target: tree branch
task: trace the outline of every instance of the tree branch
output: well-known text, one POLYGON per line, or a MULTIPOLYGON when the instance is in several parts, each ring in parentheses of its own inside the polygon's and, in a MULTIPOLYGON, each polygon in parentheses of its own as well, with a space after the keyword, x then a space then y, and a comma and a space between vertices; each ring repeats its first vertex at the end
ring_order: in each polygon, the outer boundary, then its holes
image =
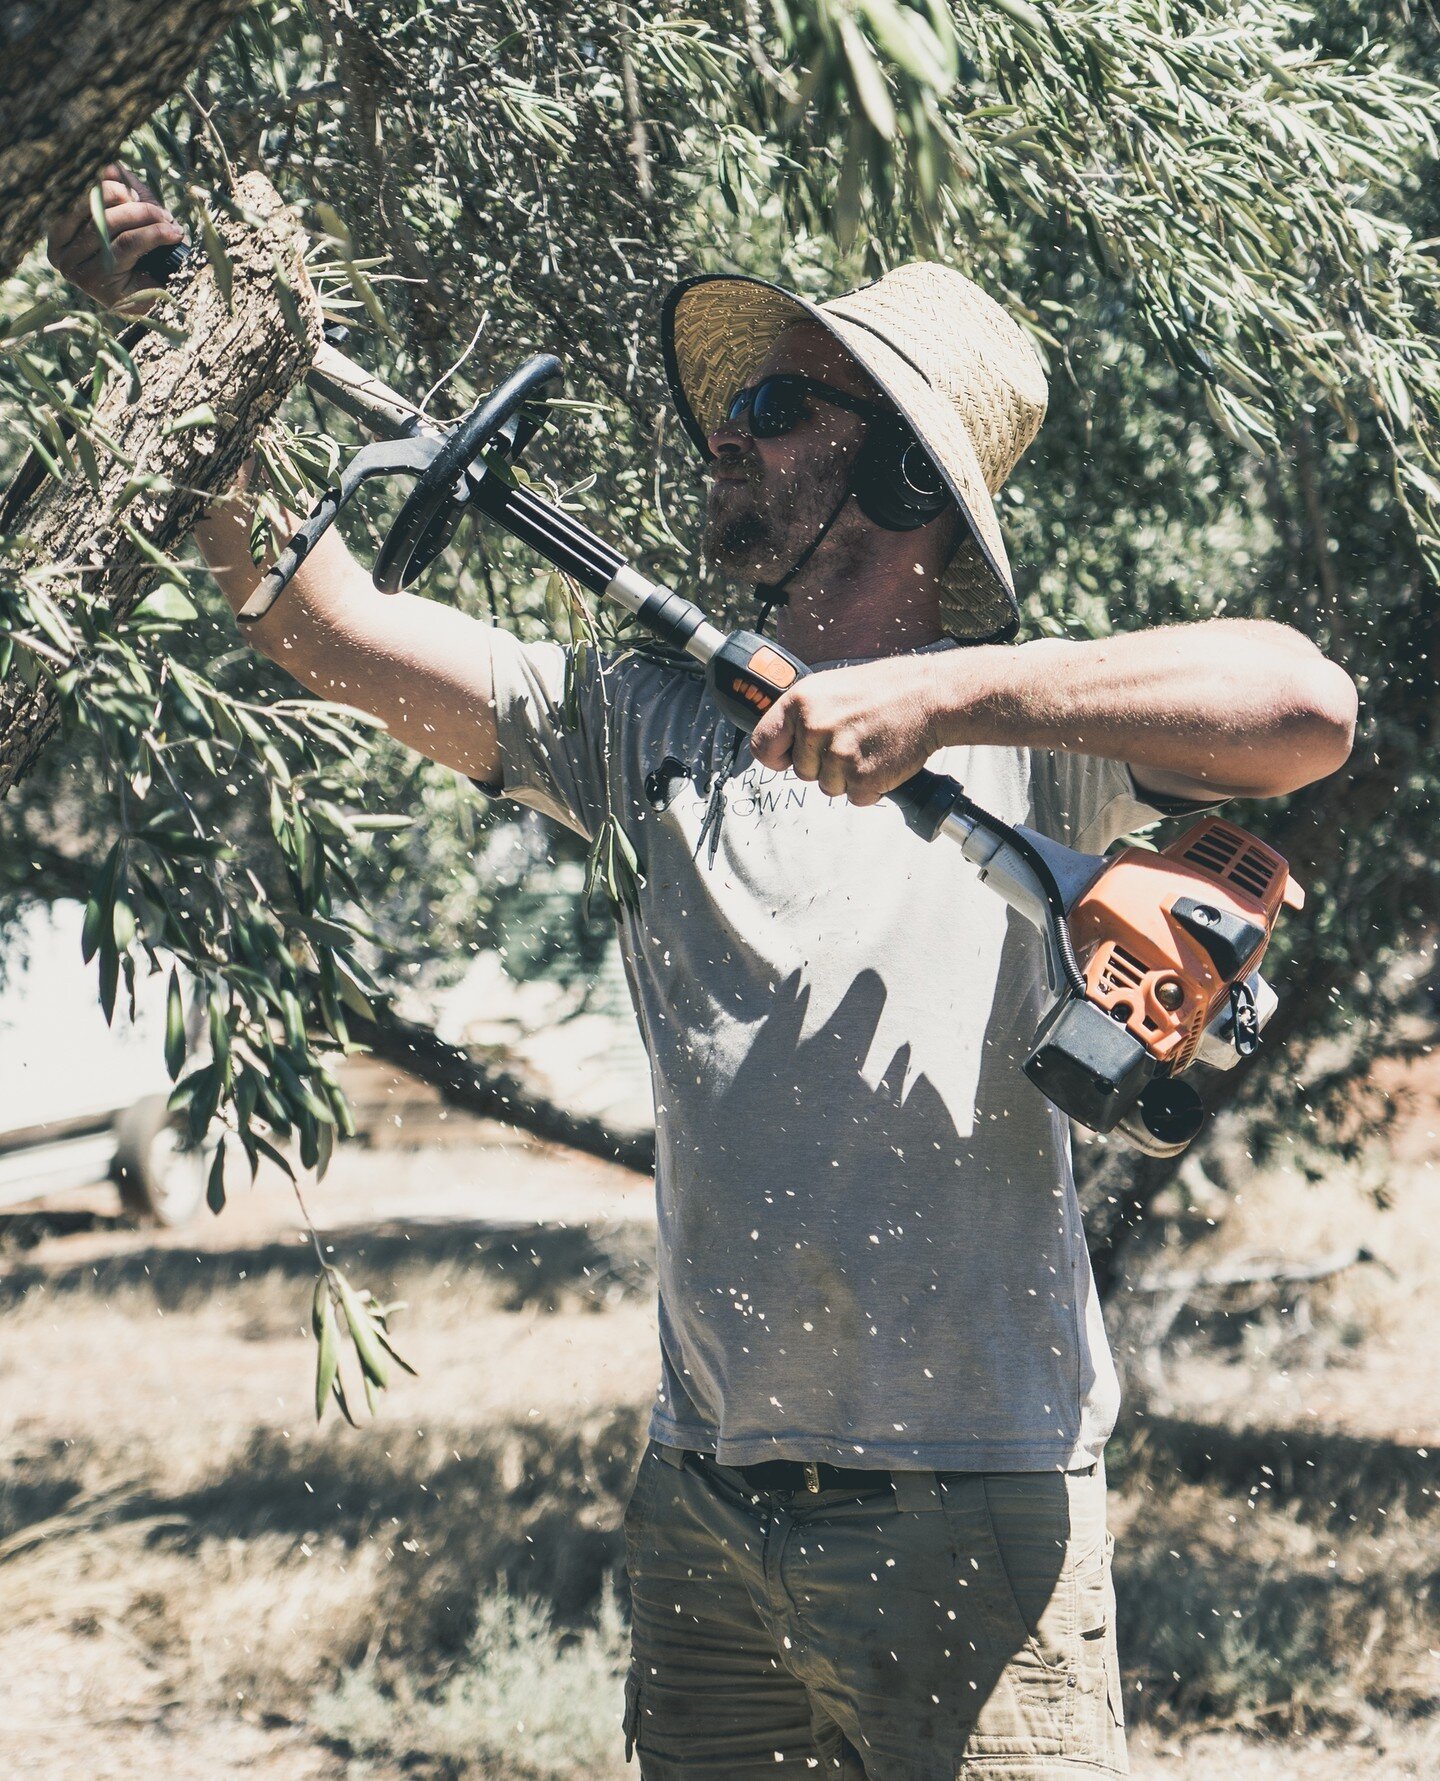
POLYGON ((539 1093, 517 1075, 479 1062, 464 1050, 439 1039, 433 1031, 382 1008, 373 1022, 356 1017, 347 1009, 347 1026, 353 1039, 369 1048, 375 1056, 435 1088, 448 1105, 520 1128, 545 1141, 559 1143, 645 1174, 654 1170, 655 1144, 653 1131, 616 1131, 599 1118, 575 1113, 539 1093))
MULTIPOLYGON (((195 256, 172 287, 184 314, 186 337, 173 347, 159 332, 150 332, 133 353, 142 388, 132 403, 123 378, 112 378, 88 423, 97 438, 110 438, 118 449, 100 464, 98 489, 76 476, 69 484, 47 481, 21 513, 6 512, 6 528, 24 537, 25 545, 7 565, 7 574, 23 586, 29 572, 46 574, 48 598, 64 612, 88 602, 123 619, 156 580, 156 555, 177 547, 217 496, 230 486, 256 438, 313 359, 320 337, 319 305, 305 277, 297 233, 278 196, 262 175, 248 173, 235 187, 236 218, 220 219, 219 233, 230 267, 228 298, 203 256, 195 256), (284 267, 295 295, 294 314, 306 335, 298 339, 277 299, 277 266, 284 267), (172 428, 174 419, 207 406, 219 422, 172 428), (133 479, 139 470, 158 481, 137 494, 133 479)), ((60 702, 47 679, 28 687, 12 674, 0 692, 0 797, 28 770, 59 722, 60 702)))
POLYGON ((643 113, 641 94, 633 53, 633 27, 630 7, 622 6, 619 12, 618 30, 623 90, 627 121, 630 131, 630 153, 642 199, 648 203, 654 196, 654 185, 649 152, 649 140, 643 113))
POLYGON ((1374 1263, 1391 1270, 1374 1254, 1363 1246, 1321 1257, 1307 1264, 1264 1266, 1257 1264, 1241 1264, 1187 1273, 1145 1276, 1128 1287, 1131 1292, 1148 1294, 1193 1293, 1204 1289, 1256 1284, 1293 1284, 1313 1282, 1330 1277, 1360 1263, 1374 1263))

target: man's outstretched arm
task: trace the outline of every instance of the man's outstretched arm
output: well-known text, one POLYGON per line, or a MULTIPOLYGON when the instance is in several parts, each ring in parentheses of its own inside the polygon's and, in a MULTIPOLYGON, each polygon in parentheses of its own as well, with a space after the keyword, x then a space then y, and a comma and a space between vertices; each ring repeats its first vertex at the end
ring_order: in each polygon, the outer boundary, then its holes
POLYGON ((1053 640, 898 656, 815 674, 796 685, 761 719, 751 742, 756 759, 775 770, 789 765, 831 795, 848 794, 856 804, 872 804, 916 770, 937 748, 971 744, 1069 751, 1126 761, 1142 788, 1162 796, 1197 799, 1279 796, 1338 770, 1350 753, 1358 704, 1349 676, 1298 632, 1270 621, 1214 620, 1079 642, 1053 640))
MULTIPOLYGON (((492 693, 488 626, 456 610, 410 594, 382 595, 333 529, 307 556, 278 602, 265 617, 241 633, 258 649, 320 696, 356 707, 382 720, 394 735, 421 754, 486 785, 499 781, 501 764, 492 693)), ((251 503, 242 479, 226 500, 213 506, 194 534, 227 603, 238 612, 262 576, 248 555, 251 503)))

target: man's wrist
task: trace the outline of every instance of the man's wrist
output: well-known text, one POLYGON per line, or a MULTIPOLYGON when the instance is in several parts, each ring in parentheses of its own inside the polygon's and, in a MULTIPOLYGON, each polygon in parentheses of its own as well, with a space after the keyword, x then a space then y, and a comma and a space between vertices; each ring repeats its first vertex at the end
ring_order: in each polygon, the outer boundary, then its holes
POLYGON ((973 745, 999 745, 1013 740, 1008 730, 1007 714, 1014 712, 1022 648, 1012 645, 990 644, 954 649, 933 658, 938 671, 932 722, 937 748, 973 745))

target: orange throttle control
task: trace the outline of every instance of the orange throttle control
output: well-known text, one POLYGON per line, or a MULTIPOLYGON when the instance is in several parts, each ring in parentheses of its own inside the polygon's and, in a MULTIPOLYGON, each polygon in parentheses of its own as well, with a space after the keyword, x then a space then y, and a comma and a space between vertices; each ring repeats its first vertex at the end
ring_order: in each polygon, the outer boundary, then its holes
POLYGON ((783 692, 810 671, 805 664, 772 641, 751 632, 741 631, 729 635, 707 664, 709 681, 714 695, 726 717, 748 732, 783 692))

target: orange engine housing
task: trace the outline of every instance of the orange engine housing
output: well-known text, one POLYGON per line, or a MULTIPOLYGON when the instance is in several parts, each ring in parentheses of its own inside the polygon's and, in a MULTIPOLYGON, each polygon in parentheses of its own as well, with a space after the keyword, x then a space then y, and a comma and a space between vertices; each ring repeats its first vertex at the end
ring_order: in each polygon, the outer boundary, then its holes
POLYGON ((1223 976, 1200 940, 1177 921, 1172 910, 1178 898, 1191 897, 1262 927, 1265 936, 1239 974, 1246 977, 1259 963, 1282 908, 1302 909, 1305 895, 1279 854, 1239 827, 1213 816, 1203 819, 1162 852, 1130 847, 1117 856, 1083 894, 1070 913, 1069 927, 1091 1000, 1123 1024, 1174 1075, 1190 1066, 1207 1026, 1228 998, 1231 981, 1223 976))

